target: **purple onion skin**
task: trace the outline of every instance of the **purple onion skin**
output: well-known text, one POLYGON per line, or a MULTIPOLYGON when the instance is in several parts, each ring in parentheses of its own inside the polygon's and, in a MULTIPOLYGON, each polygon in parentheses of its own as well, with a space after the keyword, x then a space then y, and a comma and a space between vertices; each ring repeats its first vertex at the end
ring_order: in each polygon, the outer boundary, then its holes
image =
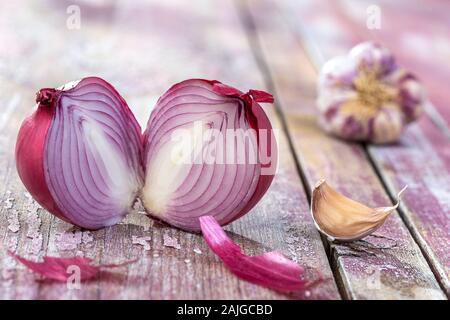
MULTIPOLYGON (((225 225, 237 219, 246 213, 260 200, 271 184, 275 171, 264 169, 276 167, 277 159, 277 147, 270 122, 263 110, 257 102, 273 102, 272 96, 262 91, 252 90, 245 93, 216 81, 200 79, 189 79, 173 86, 159 99, 151 115, 144 133, 144 163, 146 167, 145 185, 141 194, 144 206, 149 214, 174 226, 189 231, 200 231, 199 216, 212 215, 220 225, 225 225), (167 152, 172 146, 171 137, 181 129, 190 133, 196 122, 210 129, 218 129, 221 133, 236 129, 253 130, 266 129, 270 134, 266 152, 270 159, 270 164, 260 162, 235 164, 231 163, 207 163, 203 161, 174 165, 167 152)), ((259 138, 251 140, 252 146, 260 152, 262 142, 259 138)), ((202 144, 202 150, 207 150, 208 144, 202 144)))
MULTIPOLYGON (((346 140, 368 141, 374 143, 392 143, 398 140, 408 124, 418 119, 422 113, 423 106, 427 100, 422 86, 414 75, 397 66, 394 56, 388 49, 374 42, 364 42, 352 48, 348 55, 334 58, 327 62, 323 67, 320 74, 318 86, 318 106, 320 113, 319 123, 324 130, 346 140), (360 89, 355 85, 355 81, 362 75, 368 72, 375 75, 377 83, 391 91, 391 98, 376 105, 367 106, 361 98, 360 89), (349 104, 354 104, 350 109, 349 104)), ((375 92, 374 96, 380 96, 375 92)))
POLYGON ((142 149, 142 139, 139 125, 125 101, 111 84, 98 77, 87 77, 56 89, 44 88, 37 93, 37 109, 31 116, 24 120, 19 132, 16 145, 16 163, 19 176, 34 199, 51 213, 68 222, 86 229, 96 229, 118 223, 134 203, 143 182, 142 149))
POLYGON ((223 262, 226 267, 239 278, 246 281, 284 293, 299 293, 309 287, 311 284, 321 282, 320 278, 313 282, 306 280, 302 276, 306 270, 303 267, 288 259, 278 252, 274 251, 255 256, 249 256, 243 253, 238 245, 230 239, 214 218, 210 216, 203 216, 200 219, 202 233, 205 240, 210 248, 223 262))

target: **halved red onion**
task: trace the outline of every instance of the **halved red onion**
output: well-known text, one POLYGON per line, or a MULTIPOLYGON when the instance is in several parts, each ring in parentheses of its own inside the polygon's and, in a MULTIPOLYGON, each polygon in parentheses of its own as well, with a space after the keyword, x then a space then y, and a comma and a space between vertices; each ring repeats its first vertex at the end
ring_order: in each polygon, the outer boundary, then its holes
POLYGON ((146 169, 145 185, 141 195, 145 208, 151 215, 182 229, 193 231, 200 231, 199 217, 210 214, 222 225, 227 224, 247 213, 260 199, 270 186, 276 170, 277 160, 277 149, 274 132, 268 118, 258 102, 273 102, 273 96, 263 91, 253 90, 245 93, 214 80, 190 79, 174 85, 159 99, 149 119, 144 135, 144 162, 146 169))
POLYGON ((213 252, 216 253, 230 271, 243 280, 282 292, 297 292, 311 286, 301 277, 304 272, 304 268, 275 251, 256 256, 248 256, 241 252, 240 247, 229 238, 221 227, 212 216, 204 216, 199 219, 203 236, 206 241, 213 252))
POLYGON ((133 204, 143 183, 142 152, 142 139, 140 127, 125 101, 115 89, 105 80, 95 77, 88 77, 67 84, 57 89, 43 88, 36 94, 37 110, 23 122, 19 132, 16 147, 16 162, 19 175, 26 187, 32 195, 44 208, 64 220, 84 228, 95 229, 115 224, 121 220, 133 204))

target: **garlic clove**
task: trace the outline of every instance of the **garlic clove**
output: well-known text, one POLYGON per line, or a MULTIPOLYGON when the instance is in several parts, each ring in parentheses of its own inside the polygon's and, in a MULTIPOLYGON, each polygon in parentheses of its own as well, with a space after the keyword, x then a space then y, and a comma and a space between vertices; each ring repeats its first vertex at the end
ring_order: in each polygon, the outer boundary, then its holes
POLYGON ((329 186, 324 180, 320 180, 314 188, 311 201, 311 213, 317 229, 332 241, 336 240, 343 241, 353 241, 358 240, 372 233, 380 227, 391 213, 399 206, 399 200, 401 195, 407 187, 406 185, 397 195, 397 203, 392 206, 372 208, 351 199, 339 193, 329 186))
POLYGON ((385 144, 390 143, 394 143, 402 133, 404 129, 404 117, 399 109, 392 103, 386 103, 379 111, 368 123, 368 137, 375 143, 385 144))
POLYGON ((376 70, 378 74, 385 75, 397 69, 395 58, 391 51, 387 48, 378 43, 370 41, 366 41, 358 44, 351 49, 348 56, 351 60, 353 60, 358 67, 363 67, 370 68, 376 70))
POLYGON ((324 64, 322 68, 322 72, 320 74, 318 83, 319 87, 334 88, 336 87, 340 89, 345 88, 351 89, 353 85, 353 79, 358 75, 357 66, 354 60, 349 59, 346 55, 342 56, 338 56, 331 59, 324 64))

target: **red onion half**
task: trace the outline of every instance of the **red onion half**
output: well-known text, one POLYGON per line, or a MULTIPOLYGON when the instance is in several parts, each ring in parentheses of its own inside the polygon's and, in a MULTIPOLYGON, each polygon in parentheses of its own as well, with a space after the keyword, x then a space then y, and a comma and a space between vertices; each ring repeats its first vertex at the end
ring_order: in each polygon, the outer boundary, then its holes
POLYGON ((182 229, 193 231, 200 231, 199 217, 206 215, 213 216, 220 225, 225 225, 247 213, 262 197, 272 182, 276 170, 277 160, 277 149, 274 132, 268 118, 258 102, 273 102, 273 96, 263 91, 253 90, 245 93, 214 80, 190 79, 174 85, 160 98, 151 114, 144 135, 144 162, 146 169, 145 185, 141 195, 145 208, 151 215, 182 229))
POLYGON ((23 122, 19 132, 16 147, 16 162, 19 175, 24 184, 35 199, 48 211, 73 224, 90 229, 95 229, 118 223, 133 204, 143 183, 142 152, 142 139, 139 125, 125 101, 115 89, 105 80, 95 77, 89 77, 73 82, 56 89, 43 88, 36 95, 37 110, 23 122))

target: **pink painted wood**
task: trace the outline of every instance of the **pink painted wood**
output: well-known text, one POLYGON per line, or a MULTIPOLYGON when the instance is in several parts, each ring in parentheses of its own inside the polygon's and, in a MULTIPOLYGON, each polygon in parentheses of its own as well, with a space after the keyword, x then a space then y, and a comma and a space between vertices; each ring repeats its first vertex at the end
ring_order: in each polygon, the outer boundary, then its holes
POLYGON ((287 11, 294 14, 294 18, 290 20, 292 28, 297 36, 306 46, 317 69, 327 59, 344 53, 356 43, 370 39, 384 43, 390 47, 397 56, 399 64, 412 69, 423 81, 438 112, 434 112, 431 105, 426 115, 416 124, 410 126, 398 144, 393 146, 369 146, 368 151, 392 196, 406 183, 409 187, 400 210, 405 221, 429 262, 446 293, 450 296, 450 188, 450 143, 447 126, 450 121, 448 102, 450 94, 446 86, 449 79, 450 64, 448 60, 449 37, 448 2, 427 1, 427 9, 423 11, 418 2, 403 1, 397 2, 381 1, 377 3, 381 11, 382 27, 379 31, 366 29, 366 10, 374 1, 346 1, 334 2, 316 1, 306 6, 292 5, 287 11))
MULTIPOLYGON (((72 1, 55 1, 37 2, 32 1, 4 2, 0 4, 0 41, 9 45, 0 51, 0 102, 4 109, 0 121, 0 286, 0 299, 249 299, 285 299, 290 297, 239 280, 225 269, 223 265, 209 250, 200 235, 183 232, 153 221, 143 215, 140 206, 119 225, 93 232, 85 232, 55 218, 37 207, 25 194, 25 190, 16 173, 13 156, 15 136, 22 118, 33 109, 34 92, 42 86, 58 86, 68 81, 92 74, 106 78, 121 92, 143 126, 157 98, 172 84, 187 78, 202 77, 221 80, 242 89, 264 89, 262 77, 253 57, 235 7, 231 1, 211 2, 155 1, 142 3, 130 2, 102 2, 96 5, 82 2, 80 30, 66 28, 67 7, 72 1), (105 273, 99 280, 83 283, 80 290, 69 290, 65 284, 40 281, 5 254, 7 248, 36 261, 44 255, 65 256, 80 254, 93 258, 96 263, 112 263, 139 257, 140 261, 109 274, 105 273), (181 246, 180 250, 164 246, 164 235, 175 238, 181 246)), ((309 271, 318 270, 326 280, 304 296, 311 299, 322 298, 336 299, 340 298, 320 237, 309 218, 308 203, 283 131, 279 136, 280 170, 269 192, 251 213, 227 227, 234 239, 251 255, 268 250, 278 250, 307 267, 309 271)), ((268 105, 268 112, 276 127, 280 127, 278 118, 268 105)))
MULTIPOLYGON (((249 1, 249 7, 256 25, 256 34, 261 44, 262 58, 267 61, 268 69, 267 76, 273 83, 299 163, 305 174, 307 184, 311 187, 321 178, 326 178, 329 183, 345 194, 371 206, 382 206, 390 204, 390 200, 371 165, 363 148, 358 144, 347 143, 324 134, 316 125, 315 90, 317 71, 311 61, 310 52, 305 52, 303 44, 311 45, 303 32, 295 33, 287 21, 294 20, 303 21, 316 12, 316 16, 325 17, 306 4, 302 5, 296 1, 291 1, 289 7, 284 3, 249 1), (293 17, 292 12, 298 13, 293 17)), ((375 248, 366 244, 343 245, 331 244, 332 252, 332 260, 335 265, 337 276, 348 298, 361 299, 373 298, 378 299, 445 298, 423 255, 400 217, 394 213, 377 233, 382 239, 370 237, 366 239, 377 244, 375 248), (388 249, 380 249, 379 246, 393 246, 388 249)), ((334 37, 335 30, 331 29, 330 34, 324 33, 329 37, 334 37)))

